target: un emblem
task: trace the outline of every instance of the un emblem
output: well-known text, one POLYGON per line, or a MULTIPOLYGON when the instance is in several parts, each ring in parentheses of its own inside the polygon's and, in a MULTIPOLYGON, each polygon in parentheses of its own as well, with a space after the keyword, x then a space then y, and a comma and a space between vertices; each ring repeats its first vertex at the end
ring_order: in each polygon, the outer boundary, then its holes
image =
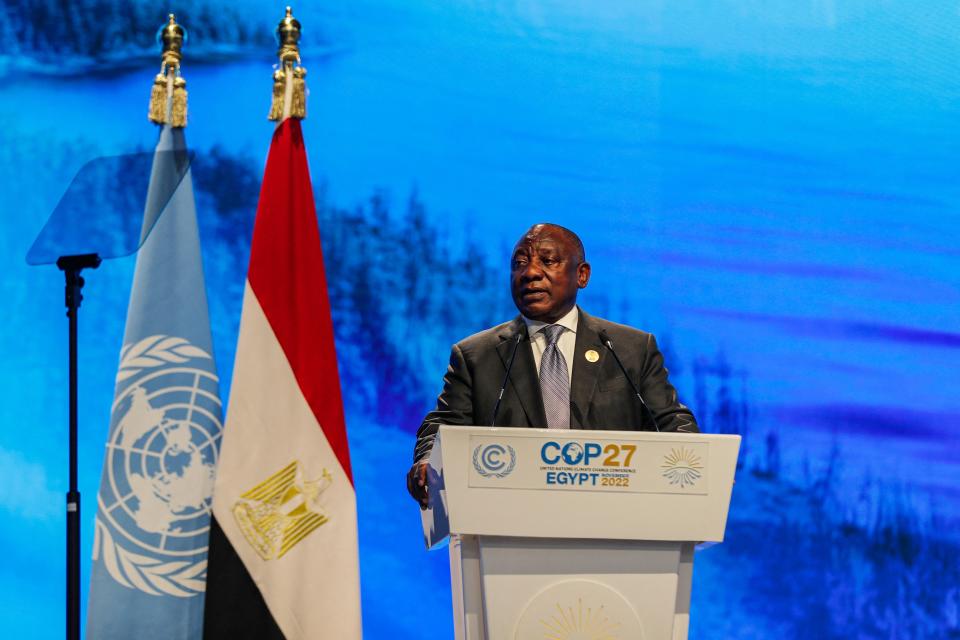
POLYGON ((122 351, 96 520, 94 560, 101 560, 112 578, 122 585, 154 595, 189 597, 204 592, 211 503, 222 426, 218 382, 211 356, 182 338, 156 335, 124 347, 122 351))
POLYGON ((498 444, 478 445, 474 450, 472 458, 474 467, 478 474, 485 477, 503 478, 512 472, 516 464, 516 452, 510 445, 505 446, 498 444))

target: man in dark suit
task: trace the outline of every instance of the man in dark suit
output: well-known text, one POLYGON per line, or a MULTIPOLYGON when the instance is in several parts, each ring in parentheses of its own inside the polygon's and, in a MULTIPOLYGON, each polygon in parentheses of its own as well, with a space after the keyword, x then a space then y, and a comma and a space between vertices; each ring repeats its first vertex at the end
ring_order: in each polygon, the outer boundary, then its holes
POLYGON ((407 475, 407 489, 423 508, 426 504, 426 461, 440 425, 488 425, 521 427, 677 431, 698 432, 697 423, 689 410, 678 399, 652 334, 588 315, 576 306, 577 291, 587 286, 591 271, 580 240, 573 232, 554 224, 537 224, 516 243, 511 260, 511 294, 521 316, 454 344, 437 407, 426 416, 418 431, 413 465, 407 475), (606 344, 609 339, 631 378, 637 386, 646 407, 637 397, 606 344), (496 402, 515 349, 517 353, 501 403, 496 402))

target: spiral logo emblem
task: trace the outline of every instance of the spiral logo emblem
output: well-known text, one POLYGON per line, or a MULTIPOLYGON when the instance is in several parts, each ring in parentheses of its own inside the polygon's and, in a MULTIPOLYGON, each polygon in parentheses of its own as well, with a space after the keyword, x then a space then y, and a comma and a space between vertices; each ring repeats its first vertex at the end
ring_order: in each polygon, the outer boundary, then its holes
POLYGON ((503 478, 512 472, 516 464, 516 453, 512 446, 495 443, 486 445, 478 445, 473 452, 473 465, 478 474, 485 477, 503 478))

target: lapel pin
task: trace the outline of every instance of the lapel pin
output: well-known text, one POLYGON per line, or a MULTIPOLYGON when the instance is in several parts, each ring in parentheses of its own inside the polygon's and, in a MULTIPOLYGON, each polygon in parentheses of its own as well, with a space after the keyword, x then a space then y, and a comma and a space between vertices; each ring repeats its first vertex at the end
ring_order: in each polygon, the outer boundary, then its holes
POLYGON ((597 351, 592 349, 585 352, 585 358, 588 362, 593 363, 597 362, 599 359, 599 355, 597 351))

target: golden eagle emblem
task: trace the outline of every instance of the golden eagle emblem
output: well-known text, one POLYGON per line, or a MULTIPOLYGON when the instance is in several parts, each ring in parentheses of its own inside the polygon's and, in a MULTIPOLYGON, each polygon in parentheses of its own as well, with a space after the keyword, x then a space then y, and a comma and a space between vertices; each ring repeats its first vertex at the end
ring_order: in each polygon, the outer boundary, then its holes
POLYGON ((319 496, 332 484, 332 476, 325 468, 319 479, 305 480, 299 461, 294 461, 242 495, 233 508, 233 515, 245 538, 264 560, 279 559, 304 538, 330 519, 319 507, 319 496))

